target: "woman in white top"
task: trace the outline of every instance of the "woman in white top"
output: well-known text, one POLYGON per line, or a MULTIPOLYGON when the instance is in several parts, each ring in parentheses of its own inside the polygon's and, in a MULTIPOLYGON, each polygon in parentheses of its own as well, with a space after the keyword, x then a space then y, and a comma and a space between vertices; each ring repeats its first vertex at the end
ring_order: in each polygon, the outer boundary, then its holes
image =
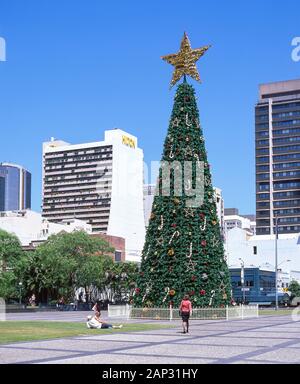
POLYGON ((123 325, 122 324, 118 326, 106 323, 101 319, 100 312, 96 311, 98 312, 95 312, 95 316, 91 318, 91 316, 88 316, 87 321, 87 327, 91 329, 106 329, 110 328, 119 329, 123 327, 123 325))

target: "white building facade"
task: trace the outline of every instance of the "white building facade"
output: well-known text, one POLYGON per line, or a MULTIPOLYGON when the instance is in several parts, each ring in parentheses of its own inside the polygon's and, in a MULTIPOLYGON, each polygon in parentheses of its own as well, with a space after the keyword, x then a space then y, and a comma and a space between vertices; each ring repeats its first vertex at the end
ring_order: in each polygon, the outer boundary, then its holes
POLYGON ((119 129, 105 131, 104 141, 74 145, 61 141, 53 139, 49 142, 43 144, 43 216, 52 222, 60 222, 65 219, 77 218, 90 224, 94 233, 100 232, 109 235, 123 237, 126 242, 126 260, 139 262, 144 242, 145 235, 143 201, 143 151, 138 146, 137 138, 119 129))
MULTIPOLYGON (((270 270, 275 270, 275 235, 250 235, 246 230, 236 227, 227 232, 227 240, 225 246, 227 260, 229 267, 240 267, 243 260, 245 266, 252 267, 262 267, 264 270, 267 265, 270 270)), ((281 272, 281 277, 278 279, 282 279, 283 283, 287 281, 287 274, 289 279, 295 278, 297 281, 300 277, 300 234, 281 234, 278 239, 278 268, 281 272)))
POLYGON ((57 234, 63 231, 69 233, 76 231, 84 231, 90 235, 92 232, 92 227, 83 221, 76 219, 65 220, 60 223, 53 223, 42 217, 40 213, 29 210, 25 210, 21 211, 0 212, 0 229, 4 230, 17 236, 20 241, 22 246, 28 246, 32 243, 46 241, 49 236, 57 234))

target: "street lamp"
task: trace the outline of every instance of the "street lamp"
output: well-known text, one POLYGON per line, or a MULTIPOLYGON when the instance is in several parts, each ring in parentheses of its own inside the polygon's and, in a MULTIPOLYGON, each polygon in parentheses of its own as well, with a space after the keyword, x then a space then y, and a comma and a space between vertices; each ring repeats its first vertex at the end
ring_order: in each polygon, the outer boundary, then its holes
POLYGON ((21 294, 22 290, 22 282, 19 282, 19 303, 21 306, 22 292, 21 294))
POLYGON ((278 270, 278 217, 276 213, 275 218, 275 310, 278 310, 278 270))
POLYGON ((279 268, 282 264, 287 263, 292 261, 289 259, 286 260, 282 261, 281 263, 277 265, 277 277, 276 284, 277 282, 276 288, 277 286, 276 290, 278 291, 278 283, 279 281, 282 282, 282 279, 279 280, 278 278, 279 276, 279 272, 282 272, 280 268, 279 268))
POLYGON ((239 259, 241 262, 241 282, 243 293, 243 304, 245 304, 245 284, 244 275, 245 263, 243 259, 239 258, 239 259))

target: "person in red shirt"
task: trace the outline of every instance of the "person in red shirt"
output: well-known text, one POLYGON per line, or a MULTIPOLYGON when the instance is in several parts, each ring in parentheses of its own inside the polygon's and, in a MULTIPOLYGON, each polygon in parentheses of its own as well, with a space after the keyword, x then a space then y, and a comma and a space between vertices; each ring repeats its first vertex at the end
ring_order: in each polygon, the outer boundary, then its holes
POLYGON ((192 305, 188 295, 185 295, 182 301, 181 302, 179 310, 182 318, 183 333, 189 333, 189 320, 190 316, 192 313, 192 305))

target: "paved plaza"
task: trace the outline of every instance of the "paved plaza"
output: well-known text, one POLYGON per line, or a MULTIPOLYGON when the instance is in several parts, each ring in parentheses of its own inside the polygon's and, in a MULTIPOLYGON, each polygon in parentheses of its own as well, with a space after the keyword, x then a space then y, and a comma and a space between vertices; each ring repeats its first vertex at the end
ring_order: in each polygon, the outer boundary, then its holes
MULTIPOLYGON (((0 345, 0 359, 1 363, 60 364, 85 363, 108 364, 184 364, 215 363, 236 364, 243 363, 250 364, 259 363, 263 364, 282 363, 300 363, 300 321, 293 321, 290 315, 285 316, 264 316, 252 319, 225 321, 192 321, 190 334, 182 334, 179 320, 171 323, 175 328, 147 331, 126 333, 126 321, 124 332, 112 334, 101 334, 101 329, 98 336, 83 336, 43 341, 23 342, 6 345, 0 345)), ((7 320, 20 320, 21 316, 25 320, 43 320, 80 321, 86 313, 60 312, 62 313, 10 314, 7 320)))

